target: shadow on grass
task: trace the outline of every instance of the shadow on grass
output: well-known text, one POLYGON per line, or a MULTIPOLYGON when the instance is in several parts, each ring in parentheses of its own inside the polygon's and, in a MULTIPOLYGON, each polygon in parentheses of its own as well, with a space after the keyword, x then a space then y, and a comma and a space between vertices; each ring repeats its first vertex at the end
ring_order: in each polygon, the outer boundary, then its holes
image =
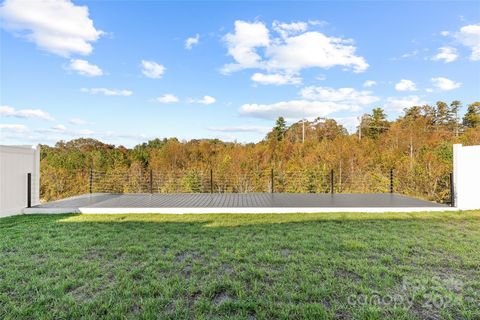
POLYGON ((343 222, 354 221, 363 222, 386 221, 439 221, 480 220, 480 211, 467 211, 463 212, 429 212, 407 213, 310 213, 284 214, 186 214, 182 215, 168 214, 78 214, 59 217, 58 223, 105 222, 121 223, 130 222, 169 223, 175 222, 180 223, 200 223, 207 227, 233 227, 249 225, 276 224, 283 224, 313 222, 343 222))
POLYGON ((445 222, 445 221, 480 220, 480 210, 473 211, 453 212, 426 212, 404 213, 397 212, 377 213, 318 213, 268 214, 63 214, 41 215, 28 215, 9 217, 0 219, 0 226, 7 229, 10 225, 25 224, 29 224, 33 225, 37 224, 57 222, 58 223, 124 223, 131 222, 154 223, 188 223, 201 224, 205 227, 232 227, 273 224, 283 224, 317 222, 362 222, 366 223, 373 222, 404 221, 445 222))

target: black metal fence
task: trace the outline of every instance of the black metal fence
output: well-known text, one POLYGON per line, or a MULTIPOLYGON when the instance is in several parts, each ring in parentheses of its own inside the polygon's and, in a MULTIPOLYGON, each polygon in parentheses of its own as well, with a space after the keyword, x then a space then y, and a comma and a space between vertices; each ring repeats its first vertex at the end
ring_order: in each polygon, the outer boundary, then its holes
POLYGON ((394 169, 374 170, 352 176, 345 173, 328 170, 289 171, 270 168, 256 172, 240 172, 233 174, 212 170, 193 169, 181 171, 128 170, 124 171, 75 170, 59 173, 45 184, 42 178, 41 195, 44 200, 53 200, 86 193, 244 193, 263 192, 312 193, 399 193, 444 203, 452 202, 452 190, 451 175, 441 179, 439 186, 440 194, 437 198, 433 198, 428 194, 421 194, 415 187, 398 177, 394 169))
POLYGON ((216 173, 212 170, 192 170, 184 172, 161 172, 147 171, 131 173, 121 173, 90 170, 89 175, 89 193, 96 193, 233 193, 270 192, 282 192, 293 193, 297 192, 308 193, 340 193, 344 192, 357 193, 368 191, 373 192, 394 192, 394 179, 393 170, 383 176, 378 174, 369 181, 357 179, 356 181, 336 175, 333 169, 327 173, 319 172, 298 173, 277 171, 271 169, 256 174, 248 173, 241 173, 236 175, 216 173))

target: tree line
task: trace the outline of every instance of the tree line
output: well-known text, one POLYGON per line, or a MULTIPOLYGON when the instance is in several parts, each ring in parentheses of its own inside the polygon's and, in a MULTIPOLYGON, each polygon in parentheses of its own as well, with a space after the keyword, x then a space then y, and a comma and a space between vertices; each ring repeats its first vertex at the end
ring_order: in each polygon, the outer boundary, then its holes
POLYGON ((480 101, 469 104, 463 118, 459 117, 461 101, 453 101, 449 104, 440 101, 433 105, 413 106, 404 110, 403 115, 390 122, 383 108, 376 108, 360 117, 356 132, 350 133, 333 119, 318 118, 312 121, 301 121, 288 125, 282 117, 278 118, 273 128, 262 141, 255 143, 224 142, 217 139, 204 139, 181 141, 175 138, 154 139, 131 148, 107 144, 94 139, 79 139, 57 142, 53 147, 41 145, 41 198, 46 201, 89 192, 91 187, 93 192, 262 192, 270 190, 273 171, 273 183, 277 192, 328 192, 330 184, 329 173, 334 170, 335 191, 349 193, 388 192, 390 169, 394 168, 394 186, 396 192, 435 201, 444 202, 449 198, 449 174, 452 169, 452 145, 457 142, 466 145, 480 144, 480 101))

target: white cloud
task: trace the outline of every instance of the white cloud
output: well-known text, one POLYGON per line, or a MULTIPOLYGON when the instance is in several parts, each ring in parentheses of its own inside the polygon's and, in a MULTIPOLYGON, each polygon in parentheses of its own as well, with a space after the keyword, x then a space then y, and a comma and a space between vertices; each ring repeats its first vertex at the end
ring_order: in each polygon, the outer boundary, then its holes
POLYGON ((335 37, 329 37, 317 31, 307 31, 307 24, 298 22, 289 24, 274 22, 274 29, 281 33, 280 37, 270 37, 270 32, 263 22, 257 22, 235 21, 235 32, 227 34, 224 38, 228 48, 228 52, 236 62, 225 65, 222 70, 225 74, 243 69, 256 68, 270 71, 294 74, 299 72, 303 69, 315 67, 327 69, 336 66, 341 66, 347 69, 351 69, 355 72, 363 72, 369 67, 363 57, 355 55, 356 48, 352 40, 335 37))
POLYGON ((270 74, 256 73, 252 75, 251 80, 260 84, 267 85, 275 85, 296 84, 300 84, 302 79, 294 75, 288 74, 270 74))
POLYGON ((261 22, 257 22, 251 23, 238 20, 235 23, 235 33, 229 33, 223 38, 227 45, 228 49, 228 53, 232 56, 236 63, 225 65, 223 69, 223 72, 227 73, 247 68, 260 67, 261 57, 256 51, 256 48, 261 47, 266 47, 270 44, 269 31, 265 25, 261 22))
POLYGON ((84 125, 89 123, 87 121, 80 118, 73 118, 69 120, 70 125, 71 124, 78 125, 84 125))
POLYGON ((198 34, 197 33, 195 37, 190 37, 185 40, 185 48, 189 50, 191 50, 193 46, 198 44, 199 43, 200 35, 198 34))
POLYGON ((240 107, 240 114, 259 118, 272 119, 282 116, 289 120, 296 120, 305 117, 310 119, 314 119, 320 116, 326 116, 339 111, 356 111, 360 110, 364 107, 380 100, 379 98, 373 95, 371 91, 358 91, 352 88, 341 88, 337 89, 326 87, 320 87, 310 86, 302 89, 300 92, 302 99, 297 100, 285 101, 269 104, 257 104, 255 103, 245 104, 240 107))
POLYGON ((231 132, 252 132, 264 134, 268 132, 271 128, 269 127, 261 126, 247 125, 243 125, 241 126, 221 127, 211 127, 207 128, 211 131, 224 132, 230 133, 231 132))
POLYGON ((80 135, 91 135, 95 133, 94 131, 87 129, 83 129, 85 130, 79 130, 78 133, 80 135))
POLYGON ((412 107, 413 106, 420 106, 426 104, 426 101, 422 100, 419 96, 413 95, 409 96, 403 97, 390 97, 386 99, 386 104, 385 102, 384 106, 386 110, 390 110, 395 112, 399 112, 403 111, 403 109, 412 107))
POLYGON ((0 124, 0 131, 5 132, 23 133, 28 131, 28 129, 25 125, 19 124, 0 124))
POLYGON ((201 99, 192 101, 200 104, 208 105, 212 104, 216 102, 216 100, 215 98, 211 96, 206 95, 201 99))
POLYGON ((141 62, 142 70, 142 74, 146 76, 147 77, 155 79, 160 79, 163 75, 166 69, 164 66, 153 61, 142 60, 141 62))
POLYGON ((447 91, 455 89, 460 87, 461 85, 461 83, 455 82, 453 80, 443 77, 437 77, 435 78, 431 78, 431 79, 433 86, 443 91, 447 91))
POLYGON ((377 83, 377 82, 372 80, 368 80, 364 82, 363 85, 365 87, 372 87, 376 85, 377 83))
POLYGON ((297 71, 302 69, 316 67, 327 69, 336 66, 342 66, 345 68, 351 68, 356 72, 364 72, 368 67, 368 65, 363 57, 357 56, 355 54, 356 49, 351 40, 333 37, 329 37, 319 32, 307 32, 299 35, 286 38, 284 42, 274 44, 267 49, 267 55, 268 59, 267 64, 267 68, 297 71))
POLYGON ((51 115, 46 112, 39 109, 25 109, 17 110, 14 108, 9 106, 3 105, 5 106, 0 106, 0 116, 5 117, 28 118, 36 118, 49 121, 53 121, 54 119, 51 115))
POLYGON ((379 98, 373 95, 371 91, 358 91, 353 88, 341 88, 337 89, 326 87, 319 87, 309 86, 301 90, 301 95, 304 99, 311 100, 321 101, 326 102, 338 102, 344 104, 348 104, 353 106, 364 105, 368 105, 380 100, 379 98))
POLYGON ((136 141, 141 140, 148 138, 148 136, 144 134, 130 133, 124 133, 112 131, 109 131, 101 135, 102 138, 118 139, 123 142, 123 140, 127 139, 136 141))
POLYGON ((443 31, 439 33, 443 36, 449 36, 450 34, 450 32, 448 31, 443 31))
POLYGON ((103 32, 95 28, 92 21, 89 17, 88 7, 84 6, 77 6, 70 1, 66 0, 37 0, 33 1, 17 0, 5 0, 0 8, 0 16, 2 19, 2 26, 6 29, 20 35, 29 41, 33 42, 40 48, 55 54, 67 57, 73 54, 87 55, 91 53, 93 48, 91 43, 97 41, 103 32))
POLYGON ((92 77, 101 76, 103 75, 103 72, 101 68, 96 65, 92 64, 85 60, 79 59, 72 59, 69 64, 68 69, 72 70, 76 72, 81 75, 92 77))
POLYGON ((416 91, 417 89, 415 84, 413 81, 405 79, 401 79, 395 86, 395 89, 398 91, 416 91))
POLYGON ((440 47, 438 50, 440 51, 434 56, 432 58, 433 61, 442 61, 446 63, 452 62, 456 60, 458 58, 457 49, 452 47, 440 47))
POLYGON ((337 117, 333 117, 334 120, 338 123, 345 127, 349 132, 355 132, 359 123, 359 115, 357 116, 337 117))
POLYGON ((172 94, 165 94, 161 96, 156 98, 155 101, 161 103, 166 103, 166 104, 170 103, 174 103, 179 102, 179 98, 172 94))
POLYGON ((66 131, 66 127, 65 126, 61 124, 58 124, 52 127, 53 130, 62 131, 66 131))
POLYGON ((455 38, 463 45, 471 49, 470 60, 476 61, 480 60, 480 24, 473 24, 471 25, 463 26, 459 32, 455 33, 455 38))
POLYGON ((240 107, 240 114, 265 119, 275 119, 281 116, 285 117, 289 121, 303 118, 304 117, 311 119, 321 116, 326 116, 337 111, 348 110, 353 110, 354 106, 335 102, 321 101, 297 100, 293 100, 289 101, 285 101, 269 104, 245 104, 240 107))
POLYGON ((282 23, 278 21, 273 21, 272 26, 273 30, 280 34, 282 38, 286 38, 291 35, 297 34, 306 31, 309 25, 305 22, 282 23))
POLYGON ((93 94, 102 94, 108 96, 130 96, 134 93, 133 92, 129 90, 112 89, 102 88, 82 88, 81 91, 86 93, 93 94))

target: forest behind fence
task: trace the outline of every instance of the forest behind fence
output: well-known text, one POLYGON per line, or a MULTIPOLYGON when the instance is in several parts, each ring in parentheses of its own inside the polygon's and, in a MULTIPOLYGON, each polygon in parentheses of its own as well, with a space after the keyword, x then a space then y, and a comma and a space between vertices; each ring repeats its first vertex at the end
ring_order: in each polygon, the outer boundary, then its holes
POLYGON ((349 134, 344 127, 332 119, 319 119, 287 125, 281 117, 263 140, 257 143, 224 142, 217 139, 205 139, 182 141, 175 138, 154 139, 131 148, 106 144, 94 139, 78 139, 66 142, 60 141, 54 147, 41 146, 41 199, 47 201, 92 192, 138 193, 225 192, 271 192, 273 183, 274 192, 289 192, 320 193, 331 192, 331 172, 333 171, 334 193, 374 193, 389 192, 393 181, 394 192, 443 203, 450 199, 450 184, 449 175, 452 170, 452 144, 459 143, 466 145, 480 144, 480 103, 476 102, 468 106, 469 111, 461 122, 457 115, 459 102, 455 101, 448 105, 440 101, 434 106, 420 106, 406 109, 403 115, 394 121, 388 121, 383 110, 378 108, 363 116, 355 133, 349 134), (392 183, 390 177, 391 168, 394 174, 392 183))

